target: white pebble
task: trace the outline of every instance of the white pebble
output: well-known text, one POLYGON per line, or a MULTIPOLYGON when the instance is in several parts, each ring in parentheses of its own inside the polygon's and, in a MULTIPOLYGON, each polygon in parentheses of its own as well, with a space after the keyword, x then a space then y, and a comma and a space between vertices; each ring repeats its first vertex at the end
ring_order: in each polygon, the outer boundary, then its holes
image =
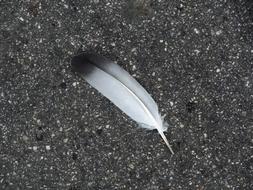
POLYGON ((217 32, 216 30, 216 34, 217 36, 221 34, 222 32, 222 30, 218 30, 217 32))
POLYGON ((24 18, 20 17, 19 18, 20 21, 24 21, 24 18))
POLYGON ((198 55, 200 52, 200 50, 195 49, 194 52, 198 55))
POLYGON ((37 151, 38 147, 37 146, 33 146, 33 150, 36 151, 37 151))
POLYGON ((46 145, 46 150, 50 150, 52 148, 48 145, 46 145))
POLYGON ((197 34, 201 33, 200 32, 197 28, 194 28, 194 32, 197 34))
POLYGON ((72 84, 75 88, 77 86, 78 82, 75 82, 72 84))

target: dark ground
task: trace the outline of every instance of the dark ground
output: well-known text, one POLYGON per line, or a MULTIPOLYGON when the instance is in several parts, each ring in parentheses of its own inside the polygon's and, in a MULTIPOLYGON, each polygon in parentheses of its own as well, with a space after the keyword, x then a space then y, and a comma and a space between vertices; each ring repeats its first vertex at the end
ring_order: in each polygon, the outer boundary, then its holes
POLYGON ((192 0, 188 1, 166 0, 149 1, 83 0, 76 1, 26 0, 0 0, 0 137, 0 189, 61 189, 65 190, 94 189, 138 189, 142 190, 179 189, 241 189, 246 190, 253 189, 253 23, 253 1, 249 0, 234 1, 192 0), (152 95, 158 104, 162 113, 167 115, 166 119, 171 125, 166 135, 172 144, 176 153, 173 157, 157 133, 143 130, 94 89, 70 71, 70 59, 81 50, 93 50, 115 61, 133 75, 152 95))

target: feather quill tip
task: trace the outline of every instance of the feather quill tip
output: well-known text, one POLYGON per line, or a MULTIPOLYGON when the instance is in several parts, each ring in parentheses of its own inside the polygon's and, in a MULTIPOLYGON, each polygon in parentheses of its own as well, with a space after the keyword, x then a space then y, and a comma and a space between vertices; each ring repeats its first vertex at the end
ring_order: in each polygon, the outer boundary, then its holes
POLYGON ((159 133, 164 141, 166 145, 169 149, 173 156, 175 154, 165 135, 164 136, 164 131, 168 131, 167 130, 169 126, 169 125, 164 119, 166 115, 161 116, 160 114, 161 122, 162 125, 160 129, 161 129, 163 130, 159 130, 159 128, 157 128, 159 133))
POLYGON ((166 137, 162 131, 158 131, 165 143, 169 149, 173 156, 175 154, 173 150, 166 137))

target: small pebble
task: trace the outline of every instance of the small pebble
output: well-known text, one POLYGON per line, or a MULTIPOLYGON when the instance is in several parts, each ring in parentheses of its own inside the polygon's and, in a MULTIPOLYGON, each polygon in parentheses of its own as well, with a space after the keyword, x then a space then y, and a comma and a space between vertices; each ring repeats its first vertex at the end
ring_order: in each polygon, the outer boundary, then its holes
POLYGON ((201 33, 200 32, 197 28, 194 28, 194 32, 197 34, 201 33))
POLYGON ((48 144, 46 147, 46 150, 50 150, 51 148, 48 144))

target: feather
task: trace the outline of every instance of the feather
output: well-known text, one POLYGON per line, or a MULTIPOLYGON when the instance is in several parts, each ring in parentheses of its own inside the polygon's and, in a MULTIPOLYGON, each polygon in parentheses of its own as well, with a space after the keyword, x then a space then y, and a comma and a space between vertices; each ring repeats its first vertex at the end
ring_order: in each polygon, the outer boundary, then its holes
POLYGON ((89 54, 84 53, 74 56, 71 62, 73 71, 78 73, 93 87, 106 97, 112 102, 120 109, 131 118, 140 124, 141 127, 152 130, 156 128, 170 150, 173 155, 174 153, 164 133, 167 129, 168 125, 164 123, 163 118, 159 113, 157 104, 155 102, 145 89, 127 72, 119 66, 108 59, 102 56, 95 54, 89 54))

